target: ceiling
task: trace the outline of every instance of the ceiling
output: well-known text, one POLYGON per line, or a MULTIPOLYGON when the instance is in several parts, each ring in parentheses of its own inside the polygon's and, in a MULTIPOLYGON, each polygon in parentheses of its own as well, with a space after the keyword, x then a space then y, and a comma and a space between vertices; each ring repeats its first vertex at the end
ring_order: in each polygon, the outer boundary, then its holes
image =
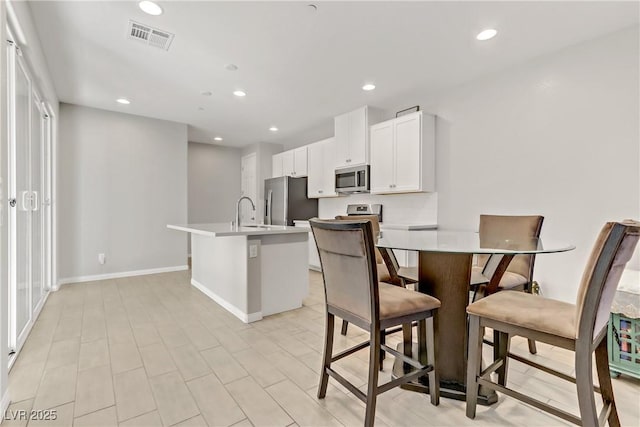
POLYGON ((225 138, 219 144, 238 147, 257 142, 279 142, 289 145, 302 145, 312 129, 330 129, 335 115, 365 104, 386 108, 401 95, 417 91, 433 94, 546 53, 638 23, 638 2, 317 2, 315 11, 305 2, 248 2, 158 1, 165 13, 156 17, 141 12, 136 1, 31 1, 30 6, 60 101, 189 124, 189 140, 212 143, 214 135, 225 138), (168 52, 126 38, 129 19, 176 34, 168 52), (489 26, 498 29, 498 36, 487 42, 476 41, 475 34, 489 26), (376 83, 376 90, 365 93, 360 87, 367 82, 376 83), (131 100, 131 105, 122 106, 114 101, 121 96, 131 100), (240 99, 231 93, 242 88, 248 95, 240 99), (230 63, 237 65, 237 72, 224 69, 230 63), (268 131, 273 124, 280 129, 277 133, 268 131), (210 90, 211 96, 201 95, 210 90))

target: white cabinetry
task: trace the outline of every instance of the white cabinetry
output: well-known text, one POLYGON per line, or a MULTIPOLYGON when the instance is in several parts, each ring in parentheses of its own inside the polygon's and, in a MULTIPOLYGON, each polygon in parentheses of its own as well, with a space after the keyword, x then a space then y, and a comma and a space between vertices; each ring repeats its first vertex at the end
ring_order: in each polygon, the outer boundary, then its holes
POLYGON ((378 110, 365 106, 355 110, 335 117, 336 168, 366 164, 369 162, 369 126, 377 121, 379 115, 378 110))
POLYGON ((285 153, 279 153, 272 156, 272 178, 284 176, 283 171, 283 154, 285 153))
MULTIPOLYGON (((313 233, 312 231, 309 231, 308 246, 308 261, 309 269, 317 271, 321 271, 320 259, 313 233)), ((294 223, 295 227, 302 227, 310 229, 310 225, 308 221, 300 221, 296 220, 294 223)))
POLYGON ((335 142, 334 137, 308 145, 308 198, 334 197, 338 195, 335 189, 335 142))
POLYGON ((302 177, 307 176, 307 146, 305 146, 273 155, 272 160, 272 177, 288 176, 297 177, 302 177))
POLYGON ((435 116, 425 115, 421 112, 417 112, 371 126, 371 183, 371 193, 399 193, 435 191, 435 116))

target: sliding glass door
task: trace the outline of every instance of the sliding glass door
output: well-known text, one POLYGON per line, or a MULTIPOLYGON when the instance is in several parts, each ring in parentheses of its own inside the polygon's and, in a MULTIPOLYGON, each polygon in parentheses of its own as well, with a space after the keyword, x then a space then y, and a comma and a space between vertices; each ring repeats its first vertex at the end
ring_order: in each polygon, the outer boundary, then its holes
POLYGON ((51 127, 49 115, 39 96, 26 64, 15 45, 10 42, 7 54, 7 78, 9 133, 9 185, 10 197, 9 228, 10 244, 9 311, 10 315, 9 346, 10 352, 15 352, 20 348, 28 333, 50 287, 50 227, 51 127))

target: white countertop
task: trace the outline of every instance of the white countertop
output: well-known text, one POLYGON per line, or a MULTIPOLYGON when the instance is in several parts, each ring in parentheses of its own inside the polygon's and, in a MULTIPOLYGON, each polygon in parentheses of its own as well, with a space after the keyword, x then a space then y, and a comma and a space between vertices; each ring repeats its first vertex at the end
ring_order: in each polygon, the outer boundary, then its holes
POLYGON ((261 225, 253 227, 251 226, 242 226, 237 229, 228 222, 224 223, 192 224, 168 224, 167 228, 175 230, 188 232, 205 236, 215 237, 251 235, 293 234, 294 233, 305 233, 309 231, 290 226, 261 225))
MULTIPOLYGON (((433 230, 438 228, 438 224, 398 224, 386 223, 382 222, 384 223, 380 223, 380 229, 383 230, 433 230)), ((295 226, 311 228, 308 221, 294 220, 295 226)))

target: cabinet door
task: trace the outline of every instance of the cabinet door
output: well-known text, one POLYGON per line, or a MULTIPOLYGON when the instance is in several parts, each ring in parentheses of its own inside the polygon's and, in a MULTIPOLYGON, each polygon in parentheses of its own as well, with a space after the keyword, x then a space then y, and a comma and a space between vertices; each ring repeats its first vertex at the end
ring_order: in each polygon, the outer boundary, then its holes
POLYGON ((335 117, 335 134, 334 138, 335 142, 336 164, 337 167, 350 166, 349 147, 349 113, 338 116, 335 117))
POLYGON ((371 172, 370 189, 372 193, 386 193, 394 191, 394 148, 393 133, 394 125, 393 121, 388 121, 371 127, 371 148, 371 163, 370 168, 371 172))
POLYGON ((294 176, 298 177, 302 177, 307 176, 308 172, 308 155, 307 146, 303 146, 305 147, 300 147, 293 150, 294 164, 294 176))
POLYGON ((367 147, 368 133, 367 112, 367 108, 364 107, 349 113, 349 142, 348 146, 349 154, 349 165, 358 165, 367 163, 367 147))
POLYGON ((283 176, 295 176, 294 159, 294 154, 293 150, 282 152, 282 172, 283 176))
POLYGON ((325 175, 324 164, 324 149, 322 141, 308 145, 308 163, 307 196, 310 198, 315 198, 322 197, 324 186, 325 175))
POLYGON ((282 153, 280 153, 272 156, 272 178, 279 177, 283 176, 283 162, 282 153))
POLYGON ((394 191, 402 192, 409 191, 421 191, 421 114, 412 114, 394 120, 395 146, 395 172, 394 191))
POLYGON ((326 139, 323 144, 323 185, 323 197, 333 196, 337 196, 335 189, 335 179, 336 159, 336 147, 335 138, 326 139))

